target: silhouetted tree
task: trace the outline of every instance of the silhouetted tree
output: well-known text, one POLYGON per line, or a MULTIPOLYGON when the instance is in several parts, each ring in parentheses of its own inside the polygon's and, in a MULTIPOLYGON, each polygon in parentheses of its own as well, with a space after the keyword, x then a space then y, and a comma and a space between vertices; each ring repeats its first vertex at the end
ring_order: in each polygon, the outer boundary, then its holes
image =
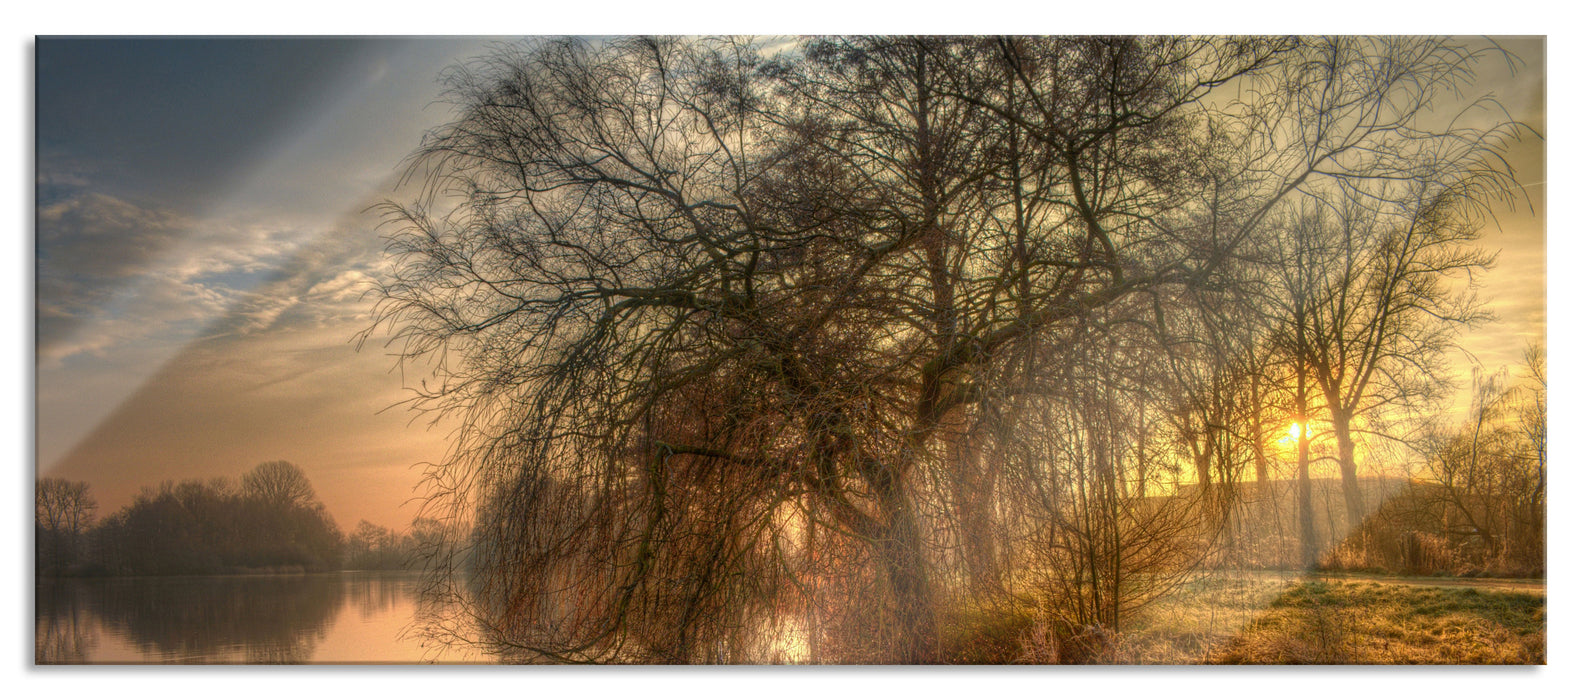
POLYGON ((60 574, 79 562, 83 556, 84 536, 92 526, 97 504, 89 492, 89 485, 85 482, 68 480, 55 477, 37 479, 35 490, 35 572, 46 574, 60 574))
MULTIPOLYGON (((259 486, 257 478, 237 492, 228 480, 166 482, 155 488, 145 488, 131 504, 105 520, 94 533, 100 563, 113 574, 187 574, 216 573, 265 568, 279 568, 320 571, 340 566, 343 538, 332 518, 312 494, 312 488, 302 471, 293 466, 288 470, 294 477, 278 482, 290 485, 285 490, 259 486)), ((261 473, 255 468, 247 477, 261 473)))
POLYGON ((431 552, 433 548, 431 541, 437 537, 432 530, 438 525, 437 521, 421 518, 414 521, 413 530, 401 537, 391 530, 363 519, 346 538, 345 567, 349 569, 382 570, 394 570, 421 566, 423 554, 431 552))
POLYGON ((39 479, 36 484, 36 523, 49 530, 56 531, 80 531, 91 524, 97 504, 89 493, 89 485, 85 482, 50 477, 39 479))
POLYGON ((314 490, 301 468, 287 461, 262 462, 241 477, 242 491, 247 495, 273 505, 284 507, 306 506, 317 499, 314 490))

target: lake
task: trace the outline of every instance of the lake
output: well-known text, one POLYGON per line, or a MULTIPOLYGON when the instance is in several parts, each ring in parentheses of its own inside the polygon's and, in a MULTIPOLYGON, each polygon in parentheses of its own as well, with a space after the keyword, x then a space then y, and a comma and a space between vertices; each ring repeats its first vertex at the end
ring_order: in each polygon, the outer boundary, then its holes
POLYGON ((156 577, 39 580, 35 588, 35 662, 39 664, 254 664, 487 663, 491 660, 474 652, 436 647, 408 633, 418 606, 419 574, 403 572, 340 572, 325 574, 156 577))

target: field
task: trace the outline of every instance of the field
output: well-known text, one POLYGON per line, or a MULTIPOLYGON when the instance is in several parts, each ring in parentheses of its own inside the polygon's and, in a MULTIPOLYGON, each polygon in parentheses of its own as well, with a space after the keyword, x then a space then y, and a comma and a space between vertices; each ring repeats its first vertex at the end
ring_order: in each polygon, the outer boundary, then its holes
POLYGON ((964 637, 950 657, 954 663, 1245 664, 1545 664, 1546 660, 1546 594, 1541 583, 1460 579, 1332 577, 1328 580, 1299 578, 1291 574, 1247 572, 1210 576, 1187 585, 1135 614, 1119 633, 1082 636, 1055 645, 1031 614, 982 615, 956 631, 964 637))

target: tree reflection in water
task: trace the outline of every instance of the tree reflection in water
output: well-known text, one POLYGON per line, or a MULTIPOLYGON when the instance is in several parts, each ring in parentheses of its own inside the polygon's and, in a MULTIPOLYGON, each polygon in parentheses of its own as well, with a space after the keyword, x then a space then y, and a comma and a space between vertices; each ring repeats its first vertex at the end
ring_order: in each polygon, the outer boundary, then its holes
POLYGON ((307 663, 347 598, 346 583, 338 576, 276 576, 139 578, 48 582, 37 587, 36 629, 36 664, 87 663, 98 640, 96 627, 130 642, 146 661, 171 663, 307 663))
POLYGON ((39 585, 36 589, 35 640, 35 664, 77 664, 88 663, 90 654, 98 646, 99 640, 96 627, 91 623, 93 615, 84 605, 81 598, 68 588, 68 584, 58 582, 53 585, 39 585))
POLYGON ((352 573, 346 575, 358 584, 349 586, 345 596, 349 605, 354 605, 361 620, 365 621, 386 615, 401 601, 411 595, 409 589, 412 584, 410 579, 392 579, 388 576, 352 573))

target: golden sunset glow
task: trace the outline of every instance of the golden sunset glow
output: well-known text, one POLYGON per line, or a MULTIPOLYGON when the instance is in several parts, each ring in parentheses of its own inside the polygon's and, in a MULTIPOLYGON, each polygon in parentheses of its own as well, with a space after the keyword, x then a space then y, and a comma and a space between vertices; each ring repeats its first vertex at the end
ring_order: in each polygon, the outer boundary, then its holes
POLYGON ((1306 435, 1309 440, 1313 437, 1313 433, 1311 423, 1304 423, 1300 421, 1293 421, 1288 431, 1288 436, 1291 441, 1295 441, 1301 438, 1305 425, 1306 435))
POLYGON ((33 468, 34 665, 454 663, 668 665, 1547 665, 1548 522, 1546 36, 1019 35, 377 37, 34 37, 32 287, 26 448, 33 468))

